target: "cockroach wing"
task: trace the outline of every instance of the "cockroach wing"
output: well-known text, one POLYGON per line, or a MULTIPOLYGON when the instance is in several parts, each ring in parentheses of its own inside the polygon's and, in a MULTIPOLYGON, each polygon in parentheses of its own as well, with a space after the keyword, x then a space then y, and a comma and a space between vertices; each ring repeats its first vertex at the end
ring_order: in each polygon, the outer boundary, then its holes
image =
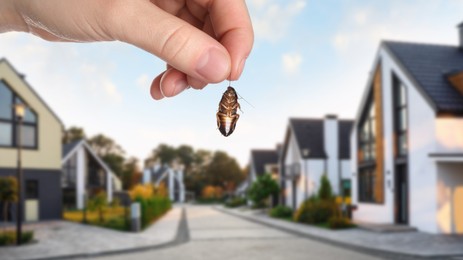
POLYGON ((237 121, 238 121, 239 115, 237 114, 231 117, 226 115, 219 112, 218 114, 217 112, 217 122, 218 128, 222 135, 226 136, 227 137, 232 134, 235 129, 237 121))

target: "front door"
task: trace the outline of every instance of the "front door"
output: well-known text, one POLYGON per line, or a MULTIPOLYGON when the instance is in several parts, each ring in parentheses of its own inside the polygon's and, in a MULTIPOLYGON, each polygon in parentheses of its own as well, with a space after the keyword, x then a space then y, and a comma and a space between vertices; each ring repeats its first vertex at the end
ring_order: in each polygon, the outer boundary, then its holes
POLYGON ((408 224, 408 179, 407 164, 396 165, 395 178, 395 222, 398 224, 408 224))

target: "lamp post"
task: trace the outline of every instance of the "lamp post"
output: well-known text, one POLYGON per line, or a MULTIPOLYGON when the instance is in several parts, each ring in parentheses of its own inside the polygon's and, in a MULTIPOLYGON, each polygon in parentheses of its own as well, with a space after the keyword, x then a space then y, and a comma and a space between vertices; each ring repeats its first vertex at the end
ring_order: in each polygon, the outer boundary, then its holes
POLYGON ((307 165, 310 153, 310 149, 306 148, 302 149, 303 158, 306 158, 306 161, 304 162, 305 174, 304 186, 305 192, 305 200, 309 199, 308 198, 308 183, 307 185, 308 179, 308 172, 307 165))
POLYGON ((22 186, 23 178, 22 174, 21 159, 21 148, 22 144, 21 135, 21 129, 22 123, 25 113, 26 108, 24 104, 20 103, 16 103, 14 106, 15 114, 17 121, 17 134, 16 138, 17 144, 16 142, 17 148, 17 171, 18 193, 17 211, 16 228, 16 244, 21 246, 22 223, 23 214, 22 206, 23 208, 22 186))

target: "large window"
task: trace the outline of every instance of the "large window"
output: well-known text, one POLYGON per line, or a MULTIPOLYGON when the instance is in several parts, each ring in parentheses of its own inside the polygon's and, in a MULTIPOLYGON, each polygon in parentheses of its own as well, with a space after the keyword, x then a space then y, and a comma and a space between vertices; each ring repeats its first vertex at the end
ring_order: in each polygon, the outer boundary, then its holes
POLYGON ((404 157, 407 153, 408 150, 407 145, 407 132, 408 128, 407 107, 407 101, 406 88, 394 74, 393 78, 394 100, 394 114, 396 141, 395 145, 396 147, 396 153, 397 157, 404 157))
MULTIPOLYGON (((0 81, 0 147, 17 147, 19 143, 19 139, 18 130, 19 130, 17 117, 15 117, 13 105, 20 103, 25 104, 25 102, 18 96, 2 81, 0 81)), ((21 137, 22 147, 29 148, 37 148, 37 116, 35 112, 28 108, 23 119, 23 124, 21 128, 21 137)))
POLYGON ((360 128, 359 145, 361 154, 360 158, 360 162, 367 162, 374 161, 376 157, 376 147, 375 138, 376 134, 375 127, 376 118, 375 115, 375 109, 374 102, 371 102, 369 107, 368 112, 365 116, 360 128))
POLYGON ((358 130, 359 134, 358 138, 359 156, 358 161, 359 165, 358 170, 358 197, 360 202, 376 202, 375 192, 376 172, 376 122, 375 103, 373 100, 373 92, 368 103, 368 105, 358 130))

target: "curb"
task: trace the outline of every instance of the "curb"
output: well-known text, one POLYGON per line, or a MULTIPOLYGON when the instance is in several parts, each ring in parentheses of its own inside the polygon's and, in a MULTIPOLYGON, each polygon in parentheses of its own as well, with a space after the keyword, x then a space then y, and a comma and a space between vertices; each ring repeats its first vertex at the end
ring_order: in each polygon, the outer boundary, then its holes
POLYGON ((404 260, 425 259, 450 259, 460 257, 463 255, 440 255, 426 256, 397 252, 393 252, 385 250, 374 248, 369 248, 351 244, 347 243, 344 243, 326 238, 305 233, 301 231, 289 229, 285 227, 279 225, 266 222, 259 219, 259 217, 248 216, 226 209, 222 207, 213 207, 214 209, 223 213, 227 214, 272 228, 292 234, 297 236, 306 238, 331 245, 362 253, 377 257, 380 257, 390 259, 404 260))
POLYGON ((26 260, 48 260, 71 259, 97 257, 117 255, 148 251, 176 246, 186 243, 190 240, 188 225, 186 215, 186 211, 185 207, 182 207, 181 217, 178 225, 176 235, 174 239, 168 242, 160 244, 126 249, 116 250, 94 253, 86 253, 67 255, 57 256, 53 257, 37 258, 31 258, 26 260))

